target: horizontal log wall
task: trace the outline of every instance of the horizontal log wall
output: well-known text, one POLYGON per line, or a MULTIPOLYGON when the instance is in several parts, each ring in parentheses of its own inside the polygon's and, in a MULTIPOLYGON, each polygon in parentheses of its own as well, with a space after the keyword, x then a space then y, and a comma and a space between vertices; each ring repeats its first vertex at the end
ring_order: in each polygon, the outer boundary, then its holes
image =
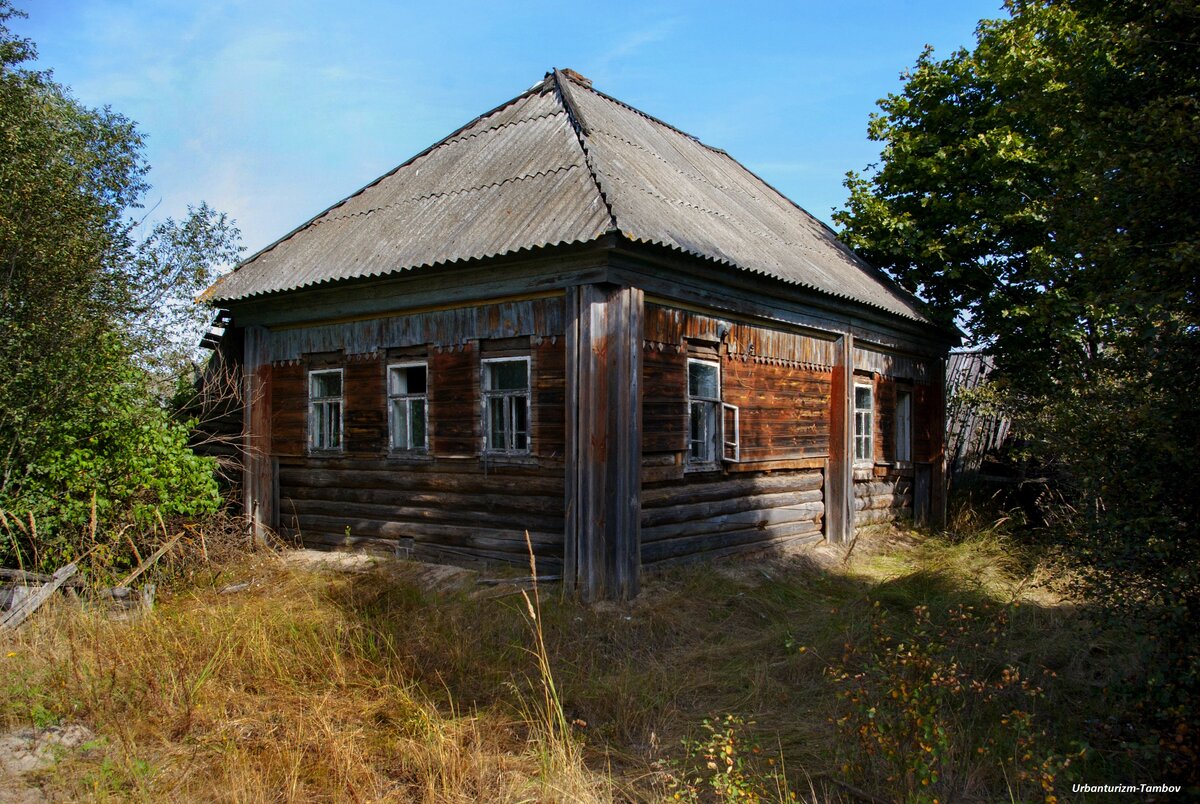
POLYGON ((749 474, 728 478, 713 473, 703 476, 692 475, 675 481, 643 483, 641 526, 641 557, 644 565, 675 563, 821 540, 824 510, 822 474, 818 470, 749 474))
POLYGON ((869 474, 868 479, 856 479, 854 486, 854 520, 856 527, 886 522, 912 517, 913 499, 913 469, 877 466, 869 474))
POLYGON ((499 562, 527 565, 526 531, 538 558, 539 572, 560 573, 562 565, 564 487, 561 470, 519 466, 491 467, 485 473, 478 462, 444 459, 406 465, 393 462, 313 458, 290 458, 279 461, 280 531, 299 538, 307 545, 320 547, 367 546, 404 553, 418 559, 461 564, 499 562))

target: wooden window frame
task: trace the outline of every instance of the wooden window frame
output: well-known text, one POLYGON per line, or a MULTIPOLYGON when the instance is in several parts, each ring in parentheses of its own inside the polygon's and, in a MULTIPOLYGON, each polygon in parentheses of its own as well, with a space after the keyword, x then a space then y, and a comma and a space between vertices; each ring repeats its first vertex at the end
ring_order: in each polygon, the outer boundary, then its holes
POLYGON ((853 400, 854 426, 853 430, 854 452, 854 466, 873 466, 875 462, 874 450, 875 446, 875 411, 876 407, 874 382, 855 381, 853 388, 854 393, 853 400), (868 406, 864 408, 859 406, 858 397, 860 388, 868 393, 868 406), (866 457, 859 457, 865 453, 866 457))
POLYGON ((729 463, 740 463, 740 411, 738 406, 722 402, 721 420, 722 434, 722 461, 729 463), (729 430, 726 426, 726 414, 732 414, 732 426, 733 438, 729 439, 729 430))
MULTIPOLYGON (((330 368, 310 369, 307 373, 308 407, 307 426, 308 431, 307 436, 308 451, 313 454, 337 454, 344 451, 345 372, 343 368, 330 368), (336 406, 337 421, 337 443, 332 445, 318 444, 319 429, 316 425, 318 415, 323 419, 332 423, 332 419, 325 419, 324 411, 336 406), (338 374, 340 394, 336 396, 319 397, 315 395, 315 380, 319 375, 338 374)), ((329 430, 327 425, 325 432, 329 430)))
POLYGON ((531 402, 533 381, 531 355, 508 355, 480 358, 480 382, 482 437, 482 454, 486 456, 527 456, 533 453, 532 408, 531 402), (526 384, 524 390, 493 390, 489 388, 489 369, 490 365, 508 362, 524 362, 526 369, 526 384), (503 448, 491 448, 492 436, 490 402, 495 399, 504 399, 504 420, 511 428, 511 432, 506 428, 503 448), (525 415, 525 447, 512 447, 517 430, 515 419, 517 398, 523 400, 525 415))
POLYGON ((686 373, 687 411, 688 412, 686 462, 688 469, 695 471, 713 470, 719 467, 724 453, 724 409, 722 399, 722 367, 719 359, 710 359, 699 357, 688 357, 686 373), (716 395, 711 397, 707 396, 693 396, 691 377, 694 363, 715 368, 716 374, 716 395), (693 438, 697 409, 704 410, 705 431, 699 439, 693 438), (704 444, 704 455, 697 457, 695 448, 697 444, 704 444))
POLYGON ((897 464, 908 466, 912 463, 913 433, 913 423, 914 395, 911 387, 896 388, 895 397, 894 425, 895 433, 895 460, 897 464), (902 399, 907 401, 906 416, 901 417, 902 399))
POLYGON ((425 359, 390 363, 387 365, 385 378, 387 399, 388 437, 389 451, 394 454, 403 455, 416 455, 427 454, 429 450, 429 407, 428 398, 430 381, 428 363, 425 359), (397 402, 405 402, 408 408, 408 439, 411 443, 412 400, 420 400, 423 404, 423 443, 419 445, 397 445, 395 439, 395 408, 397 402), (419 394, 405 393, 401 394, 393 393, 392 377, 394 371, 419 367, 425 369, 426 386, 425 391, 419 394))

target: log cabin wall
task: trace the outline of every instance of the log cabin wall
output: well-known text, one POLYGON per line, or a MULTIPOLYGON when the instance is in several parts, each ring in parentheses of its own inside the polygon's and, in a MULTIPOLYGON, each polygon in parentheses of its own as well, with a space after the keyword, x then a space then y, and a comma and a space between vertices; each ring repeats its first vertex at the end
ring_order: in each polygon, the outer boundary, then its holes
POLYGON ((854 522, 857 527, 913 518, 916 498, 914 486, 918 471, 928 472, 932 464, 939 459, 940 439, 934 432, 939 418, 934 406, 937 395, 932 383, 934 376, 930 361, 856 346, 854 353, 857 384, 870 383, 873 389, 874 411, 874 459, 870 465, 856 464, 854 470, 854 522), (910 404, 909 432, 910 456, 900 461, 897 404, 900 394, 909 394, 910 404))
POLYGON ((562 329, 562 297, 558 297, 276 331, 273 335, 272 454, 278 465, 278 530, 316 547, 365 546, 427 560, 466 564, 488 562, 527 563, 526 529, 538 557, 540 572, 560 573, 563 553, 564 499, 565 346, 562 329), (530 454, 492 457, 483 453, 480 371, 483 357, 516 355, 530 356, 530 454), (427 363, 428 451, 404 454, 389 451, 386 377, 388 364, 421 361, 427 363), (321 454, 308 449, 308 371, 323 368, 343 369, 343 448, 340 452, 321 454))
POLYGON ((824 492, 823 467, 829 451, 828 410, 835 342, 798 333, 719 318, 658 304, 646 304, 643 352, 643 425, 641 559, 647 565, 679 562, 823 538, 824 492), (707 471, 688 467, 688 356, 711 356, 720 361, 722 401, 739 409, 740 460, 707 471))

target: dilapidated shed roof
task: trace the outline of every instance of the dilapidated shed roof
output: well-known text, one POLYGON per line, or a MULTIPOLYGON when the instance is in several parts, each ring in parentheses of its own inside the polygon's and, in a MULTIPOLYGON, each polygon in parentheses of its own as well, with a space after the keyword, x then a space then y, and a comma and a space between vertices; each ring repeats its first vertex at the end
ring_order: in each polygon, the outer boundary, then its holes
POLYGON ((614 232, 633 242, 651 243, 917 320, 925 320, 918 302, 840 243, 832 231, 725 153, 590 87, 591 83, 574 72, 555 70, 526 92, 482 116, 243 262, 206 292, 206 299, 218 304, 345 279, 384 276, 423 266, 436 266, 563 244, 585 243, 614 232))

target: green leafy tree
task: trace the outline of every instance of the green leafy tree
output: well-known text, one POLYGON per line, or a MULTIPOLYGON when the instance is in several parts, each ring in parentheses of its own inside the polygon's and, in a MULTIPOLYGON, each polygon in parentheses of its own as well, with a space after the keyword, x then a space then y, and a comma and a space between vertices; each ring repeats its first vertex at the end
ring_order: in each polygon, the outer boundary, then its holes
POLYGON ((186 342, 191 295, 237 254, 237 231, 226 217, 201 204, 184 220, 159 223, 139 243, 134 212, 147 189, 142 138, 131 121, 112 110, 84 108, 49 73, 26 66, 37 55, 32 43, 13 34, 7 24, 17 13, 6 0, 0 0, 0 526, 0 560, 11 562, 21 557, 50 565, 96 548, 95 539, 115 538, 121 524, 145 526, 158 514, 197 514, 212 510, 218 502, 210 466, 186 449, 187 423, 173 421, 155 394, 184 351, 171 341, 186 342))
MULTIPOLYGON (((976 47, 939 59, 927 49, 906 76, 903 90, 882 100, 868 131, 882 146, 881 161, 864 175, 849 174, 847 206, 835 215, 847 243, 929 301, 937 317, 963 325, 973 341, 994 351, 998 368, 993 389, 1009 410, 1035 461, 1055 478, 1064 500, 1057 523, 1093 598, 1142 620, 1161 649, 1142 692, 1153 688, 1164 727, 1176 728, 1200 699, 1200 641, 1191 634, 1200 612, 1200 566, 1194 536, 1200 513, 1200 426, 1200 9, 1194 0, 1008 0, 1008 17, 979 23, 976 47)), ((1178 768, 1199 766, 1193 713, 1190 735, 1165 752, 1178 768)))

